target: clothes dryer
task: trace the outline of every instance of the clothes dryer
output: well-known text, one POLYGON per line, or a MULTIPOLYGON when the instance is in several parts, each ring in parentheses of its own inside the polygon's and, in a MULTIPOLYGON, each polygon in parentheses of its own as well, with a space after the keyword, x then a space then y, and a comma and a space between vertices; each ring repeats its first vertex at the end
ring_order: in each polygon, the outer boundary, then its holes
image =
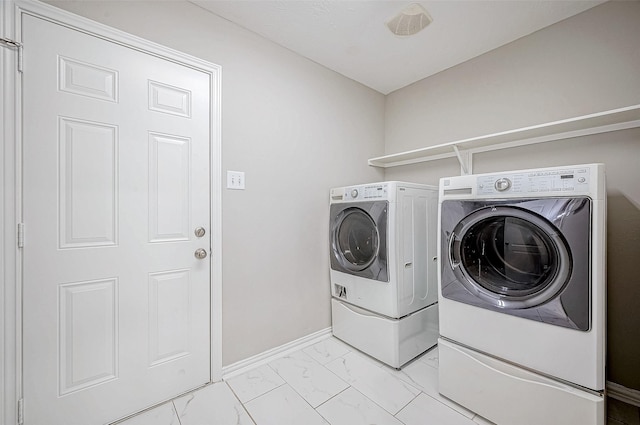
POLYGON ((440 180, 439 237, 439 287, 440 297, 439 392, 496 423, 521 424, 556 423, 570 425, 604 425, 605 345, 605 226, 606 204, 604 167, 601 163, 445 178, 440 180))
POLYGON ((331 189, 330 202, 330 275, 332 299, 332 323, 334 335, 364 352, 394 367, 398 367, 436 344, 438 334, 436 241, 437 237, 437 187, 401 182, 382 182, 331 189))

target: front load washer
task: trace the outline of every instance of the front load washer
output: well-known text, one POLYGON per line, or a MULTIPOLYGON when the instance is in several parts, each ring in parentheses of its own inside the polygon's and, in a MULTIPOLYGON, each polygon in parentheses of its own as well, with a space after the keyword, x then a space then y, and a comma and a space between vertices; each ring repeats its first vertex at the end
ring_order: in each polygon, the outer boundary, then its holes
POLYGON ((335 336, 377 359, 397 368, 436 344, 438 334, 436 241, 437 237, 437 187, 401 182, 383 182, 331 189, 330 199, 330 276, 332 299, 332 327, 335 336))
POLYGON ((605 227, 606 204, 604 166, 600 164, 570 166, 462 176, 441 179, 439 191, 439 297, 441 338, 439 342, 439 392, 498 424, 524 424, 603 425, 605 418, 603 393, 605 384, 605 227))

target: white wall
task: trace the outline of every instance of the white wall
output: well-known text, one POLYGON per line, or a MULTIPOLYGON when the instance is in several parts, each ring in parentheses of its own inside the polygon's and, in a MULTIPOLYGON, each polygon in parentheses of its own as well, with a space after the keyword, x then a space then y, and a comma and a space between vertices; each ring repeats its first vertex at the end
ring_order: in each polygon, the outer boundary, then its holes
POLYGON ((223 170, 237 170, 246 172, 246 191, 223 190, 223 364, 228 365, 330 326, 328 262, 328 200, 330 187, 381 180, 382 172, 367 166, 367 158, 383 154, 384 96, 232 24, 190 3, 182 1, 61 1, 48 3, 138 36, 222 65, 222 122, 223 170))
MULTIPOLYGON (((640 103, 640 2, 609 2, 388 95, 386 107, 386 152, 390 153, 592 113, 640 103)), ((640 389, 640 340, 637 333, 640 328, 640 274, 637 267, 640 255, 640 130, 635 129, 606 134, 482 154, 474 156, 474 173, 504 170, 596 162, 604 162, 607 170, 608 198, 608 379, 632 389, 640 389)), ((440 177, 460 174, 460 169, 455 158, 389 169, 384 178, 437 184, 440 177)))

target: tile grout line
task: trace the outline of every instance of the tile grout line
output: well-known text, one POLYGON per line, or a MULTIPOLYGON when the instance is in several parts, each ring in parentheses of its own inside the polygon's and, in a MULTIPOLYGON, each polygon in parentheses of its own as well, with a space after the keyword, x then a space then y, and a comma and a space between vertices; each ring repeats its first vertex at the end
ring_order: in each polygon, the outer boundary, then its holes
POLYGON ((320 412, 317 409, 324 405, 331 400, 335 398, 339 395, 343 393, 352 387, 349 385, 348 387, 331 397, 327 400, 319 405, 318 407, 314 408, 314 410, 319 416, 323 418, 324 421, 331 425, 331 421, 320 412))
MULTIPOLYGON (((298 392, 286 379, 286 378, 279 374, 277 370, 271 366, 271 362, 267 364, 285 383, 287 385, 297 394, 298 394, 303 401, 317 414, 326 422, 330 424, 329 420, 326 418, 303 397, 303 395, 298 392)), ((319 365, 327 370, 331 373, 334 373, 329 370, 323 365, 318 362, 309 355, 304 353, 301 348, 300 352, 302 352, 310 358, 319 365)), ((324 404, 331 399, 337 396, 339 394, 336 394, 329 399, 322 403, 318 407, 324 404)), ((350 386, 339 392, 342 393, 352 386, 346 382, 344 383, 350 386)), ((337 378, 344 382, 340 377, 337 378)), ((281 357, 283 358, 287 356, 281 357)))
MULTIPOLYGON (((420 390, 420 392, 429 397, 440 404, 450 409, 464 417, 469 419, 473 421, 474 418, 479 415, 474 412, 470 411, 474 415, 470 418, 455 408, 445 403, 428 393, 423 390, 421 385, 405 372, 401 370, 397 371, 401 373, 411 382, 408 382, 401 378, 398 379, 412 386, 415 386, 416 389, 420 390)), ((427 362, 422 360, 422 358, 417 358, 413 361, 419 361, 423 364, 430 367, 432 369, 438 370, 438 368, 427 362)), ((432 351, 431 349, 426 352, 432 351)), ((385 367, 384 363, 382 366, 385 367)))
POLYGON ((343 390, 342 390, 322 403, 315 408, 314 410, 316 410, 328 403, 330 401, 334 399, 348 390, 352 388, 353 388, 350 384, 348 387, 343 390))
MULTIPOLYGON (((253 401, 279 388, 287 383, 280 375, 271 368, 270 369, 276 373, 283 381, 283 383, 279 384, 265 392, 243 402, 236 393, 228 382, 224 378, 222 382, 225 382, 231 389, 233 393, 241 404, 245 405, 245 404, 253 401)), ((235 378, 241 376, 246 373, 250 372, 264 366, 268 366, 268 364, 264 364, 253 369, 247 370, 247 371, 232 377, 235 378)))
MULTIPOLYGON (((393 417, 397 419, 401 422, 400 419, 397 418, 397 415, 401 412, 406 408, 422 394, 424 393, 421 389, 419 393, 412 399, 402 407, 394 414, 393 413, 393 417)), ((426 395, 428 396, 428 394, 425 394, 426 395)))
POLYGON ((242 408, 247 414, 250 419, 254 424, 254 425, 258 425, 256 421, 248 410, 244 403, 240 400, 238 396, 228 382, 223 380, 224 381, 220 381, 226 385, 226 386, 231 392, 241 406, 242 408))
MULTIPOLYGON (((423 391, 420 388, 414 387, 410 384, 402 380, 391 373, 384 369, 386 366, 377 360, 372 358, 365 353, 361 353, 363 354, 377 363, 379 363, 377 366, 390 376, 404 384, 410 385, 415 389, 419 391, 419 393, 413 397, 410 401, 400 408, 395 414, 390 412, 374 400, 367 396, 351 384, 347 382, 350 388, 352 388, 368 400, 392 416, 397 419, 396 415, 401 411, 420 395, 423 391)), ((346 360, 344 356, 340 356, 333 361, 340 359, 346 360)), ((401 423, 403 422, 398 419, 401 423)), ((329 371, 333 373, 330 369, 329 371)))
POLYGON ((175 403, 176 398, 175 398, 170 401, 173 408, 174 414, 178 421, 178 425, 182 425, 182 422, 178 413, 175 403))
MULTIPOLYGON (((334 376, 339 380, 348 386, 348 387, 331 397, 327 400, 321 403, 318 407, 322 405, 339 394, 345 391, 352 385, 345 381, 324 365, 308 354, 303 351, 304 349, 298 350, 308 357, 319 366, 334 376)), ((283 381, 284 381, 299 395, 304 399, 304 396, 297 391, 286 379, 286 378, 279 373, 275 368, 270 365, 273 361, 267 364, 283 381)), ((342 356, 338 356, 335 360, 344 357, 342 356)), ((317 408, 312 407, 315 411, 317 408)), ((281 358, 288 357, 285 356, 281 358)), ((309 404, 311 403, 306 402, 309 404)), ((292 354, 294 353, 289 353, 292 354)))

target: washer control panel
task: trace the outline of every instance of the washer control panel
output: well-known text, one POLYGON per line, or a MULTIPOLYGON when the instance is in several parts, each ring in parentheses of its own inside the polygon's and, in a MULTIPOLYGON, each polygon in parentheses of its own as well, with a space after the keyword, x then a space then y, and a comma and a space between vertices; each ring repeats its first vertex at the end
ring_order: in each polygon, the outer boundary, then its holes
POLYGON ((373 184, 371 185, 367 185, 351 187, 346 189, 345 194, 344 200, 365 200, 374 199, 387 198, 388 188, 386 184, 373 184))
POLYGON ((576 168, 572 169, 561 169, 538 171, 531 171, 519 173, 502 173, 494 175, 482 175, 477 177, 477 194, 484 195, 511 193, 525 193, 556 192, 560 193, 575 192, 583 192, 589 189, 590 177, 589 168, 576 168))

